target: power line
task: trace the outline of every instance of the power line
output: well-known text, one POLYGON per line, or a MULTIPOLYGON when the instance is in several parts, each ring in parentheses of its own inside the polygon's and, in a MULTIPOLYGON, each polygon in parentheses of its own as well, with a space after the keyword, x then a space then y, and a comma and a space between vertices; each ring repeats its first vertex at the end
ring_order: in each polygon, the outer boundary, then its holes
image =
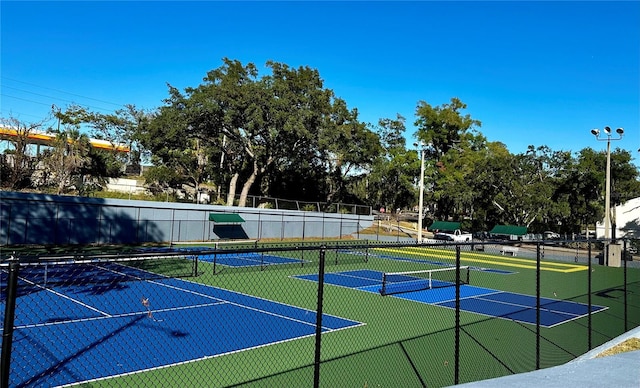
MULTIPOLYGON (((73 104, 75 103, 81 105, 85 104, 80 104, 75 101, 52 96, 34 92, 23 89, 17 88, 11 86, 3 85, 3 88, 10 89, 33 95, 47 98, 53 100, 57 100, 73 104)), ((89 105, 85 105, 88 107, 100 110, 111 111, 112 109, 95 106, 89 105)), ((46 105, 50 105, 50 103, 42 103, 34 101, 29 101, 30 102, 38 103, 46 105)), ((14 98, 20 98, 14 96, 6 95, 6 96, 14 98)), ((22 98, 22 100, 28 101, 28 100, 22 98)), ((1 94, 4 95, 6 94, 1 94)))
POLYGON ((43 105, 48 106, 52 105, 49 103, 45 103, 37 101, 27 99, 15 96, 9 95, 4 93, 0 93, 1 96, 5 97, 12 98, 20 100, 27 102, 43 105))
POLYGON ((3 80, 4 79, 11 81, 44 89, 54 91, 65 94, 70 95, 81 98, 95 101, 120 107, 125 106, 122 104, 111 102, 90 97, 77 94, 57 89, 43 86, 31 83, 18 80, 8 77, 4 76, 0 76, 3 80))

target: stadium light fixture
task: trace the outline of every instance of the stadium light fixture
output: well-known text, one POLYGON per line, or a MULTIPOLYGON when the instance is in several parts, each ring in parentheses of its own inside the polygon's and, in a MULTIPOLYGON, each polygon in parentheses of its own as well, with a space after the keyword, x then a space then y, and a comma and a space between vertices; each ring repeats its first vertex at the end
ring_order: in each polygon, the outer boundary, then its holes
POLYGON ((612 138, 611 129, 609 126, 605 126, 603 130, 606 136, 600 137, 600 133, 599 129, 592 129, 591 133, 595 136, 598 141, 607 141, 606 177, 605 190, 605 232, 604 234, 606 239, 615 239, 615 230, 612 232, 610 227, 611 223, 611 208, 610 204, 611 188, 611 158, 610 145, 611 141, 621 140, 624 133, 624 128, 616 128, 617 138, 612 138))

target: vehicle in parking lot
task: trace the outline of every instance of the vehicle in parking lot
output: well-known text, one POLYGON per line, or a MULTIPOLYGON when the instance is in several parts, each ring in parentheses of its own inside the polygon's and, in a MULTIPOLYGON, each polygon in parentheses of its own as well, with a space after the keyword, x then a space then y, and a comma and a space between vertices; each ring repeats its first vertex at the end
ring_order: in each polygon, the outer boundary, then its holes
POLYGON ((463 242, 467 241, 471 241, 473 237, 471 233, 465 232, 458 229, 452 231, 439 231, 434 234, 434 238, 438 240, 459 241, 463 242))
POLYGON ((562 237, 558 233, 550 231, 545 231, 544 234, 544 239, 547 240, 554 240, 559 239, 562 237))

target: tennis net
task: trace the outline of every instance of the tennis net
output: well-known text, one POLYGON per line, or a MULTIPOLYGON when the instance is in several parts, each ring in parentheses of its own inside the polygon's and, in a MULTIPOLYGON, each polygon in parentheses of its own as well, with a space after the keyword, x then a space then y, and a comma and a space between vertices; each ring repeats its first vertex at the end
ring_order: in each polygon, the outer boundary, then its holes
POLYGON ((461 266, 458 278, 456 267, 449 267, 436 269, 385 273, 383 274, 382 285, 380 292, 383 295, 388 295, 438 288, 455 286, 456 284, 469 284, 469 276, 470 270, 468 266, 461 266))
MULTIPOLYGON (((137 256, 133 255, 128 257, 114 256, 91 258, 65 256, 55 257, 49 257, 20 261, 19 279, 31 285, 45 287, 60 286, 105 285, 124 282, 161 279, 193 276, 197 275, 198 254, 159 254, 152 255, 148 254, 137 256)), ((1 263, 0 268, 4 274, 8 263, 1 263)))

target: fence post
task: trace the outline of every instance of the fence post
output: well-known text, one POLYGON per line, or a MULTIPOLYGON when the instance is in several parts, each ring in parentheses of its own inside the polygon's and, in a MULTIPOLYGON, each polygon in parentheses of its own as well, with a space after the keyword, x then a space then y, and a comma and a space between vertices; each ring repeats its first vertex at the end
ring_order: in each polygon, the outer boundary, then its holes
POLYGON ((540 241, 537 244, 536 277, 536 370, 540 370, 540 313, 541 307, 540 284, 541 262, 541 255, 542 257, 540 241))
POLYGON ((627 253, 628 255, 627 248, 627 242, 626 238, 623 242, 623 255, 622 259, 624 264, 623 272, 623 276, 624 282, 623 280, 624 300, 624 331, 627 332, 629 331, 628 326, 628 299, 627 294, 628 296, 627 283, 627 253))
MULTIPOLYGON (((591 270, 592 272, 591 265, 591 241, 587 241, 587 255, 588 267, 587 272, 588 270, 587 279, 587 303, 589 306, 589 314, 587 317, 587 342, 588 350, 591 350, 591 315, 593 310, 591 310, 591 270)), ((587 229, 587 238, 589 238, 588 235, 589 231, 587 229)))
POLYGON ((215 245, 215 247, 213 255, 213 273, 214 275, 218 272, 216 272, 217 258, 218 246, 218 242, 216 242, 215 245))
POLYGON ((459 245, 456 245, 456 271, 455 294, 455 351, 455 361, 454 382, 455 386, 459 384, 460 356, 460 255, 461 251, 459 245))
POLYGON ((320 381, 321 344, 322 322, 323 293, 323 289, 325 268, 325 260, 326 246, 323 245, 320 250, 319 255, 319 268, 318 287, 316 319, 315 347, 314 380, 314 388, 318 388, 320 381))
POLYGON ((14 326, 15 310, 19 269, 19 260, 11 260, 9 267, 5 313, 2 340, 2 351, 0 357, 0 371, 1 376, 0 383, 0 387, 5 388, 9 387, 10 364, 14 326))

